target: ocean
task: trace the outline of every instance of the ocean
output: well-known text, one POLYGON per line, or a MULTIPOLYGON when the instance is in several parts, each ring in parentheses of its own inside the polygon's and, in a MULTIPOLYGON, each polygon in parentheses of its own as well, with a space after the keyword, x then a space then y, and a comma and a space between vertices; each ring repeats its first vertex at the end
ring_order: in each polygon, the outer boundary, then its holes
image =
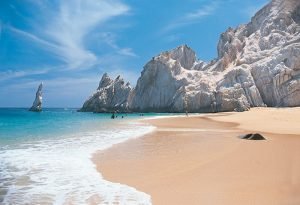
MULTIPOLYGON (((91 160, 92 154, 99 150, 103 150, 108 148, 115 144, 123 142, 127 140, 141 136, 152 131, 154 127, 142 123, 137 120, 142 118, 139 114, 127 114, 122 119, 120 114, 117 119, 112 120, 109 114, 80 113, 73 109, 45 109, 40 113, 29 112, 27 109, 15 108, 0 108, 0 204, 7 205, 42 204, 56 205, 71 204, 79 205, 88 204, 151 204, 151 197, 146 194, 126 185, 106 181, 96 169, 95 165, 91 160)), ((159 114, 146 114, 143 118, 159 116, 159 114)))

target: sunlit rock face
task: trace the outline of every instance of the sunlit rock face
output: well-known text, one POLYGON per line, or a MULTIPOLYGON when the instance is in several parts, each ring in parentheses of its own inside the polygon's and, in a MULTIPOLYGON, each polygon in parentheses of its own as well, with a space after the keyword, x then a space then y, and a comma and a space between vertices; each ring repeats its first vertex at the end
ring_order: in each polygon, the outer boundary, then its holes
POLYGON ((197 60, 194 52, 186 46, 181 46, 169 52, 165 52, 152 59, 145 67, 134 91, 134 96, 130 104, 130 109, 141 111, 182 112, 186 110, 192 112, 244 111, 257 106, 300 106, 300 5, 300 1, 294 0, 274 0, 258 12, 247 25, 242 25, 235 29, 230 28, 221 35, 218 45, 218 58, 208 63, 197 60))
POLYGON ((250 71, 264 103, 269 106, 280 106, 287 107, 300 105, 300 83, 299 85, 300 64, 300 1, 294 0, 274 0, 258 12, 251 20, 249 24, 241 26, 236 29, 230 29, 221 35, 218 48, 219 61, 222 61, 219 69, 228 70, 240 65, 248 65, 250 71))
POLYGON ((115 80, 111 79, 106 73, 102 76, 102 78, 96 91, 84 104, 80 111, 87 112, 128 112, 128 96, 132 89, 129 83, 125 83, 125 82, 119 75, 115 80))
POLYGON ((42 92, 43 84, 41 83, 38 88, 37 93, 36 91, 36 96, 32 106, 29 110, 29 111, 36 112, 41 112, 42 110, 42 92))
POLYGON ((163 53, 154 58, 145 66, 141 76, 138 81, 136 87, 133 91, 133 97, 129 103, 130 109, 135 111, 172 112, 209 112, 232 111, 242 111, 247 110, 252 106, 265 106, 259 92, 256 87, 248 65, 237 66, 231 69, 225 70, 221 72, 215 71, 209 71, 207 65, 201 61, 195 60, 197 59, 194 52, 186 46, 181 46, 171 51, 163 53), (177 53, 175 57, 171 53, 177 53))
MULTIPOLYGON (((230 28, 221 35, 218 45, 218 57, 207 63, 198 59, 194 51, 186 45, 180 46, 170 51, 164 52, 153 58, 145 65, 134 89, 128 88, 116 103, 109 91, 99 91, 89 100, 85 104, 83 108, 92 107, 100 110, 108 106, 112 108, 116 104, 124 103, 126 110, 142 112, 209 112, 232 111, 245 111, 252 107, 268 106, 281 107, 300 106, 300 0, 274 0, 255 14, 250 23, 234 28, 230 28)), ((112 80, 107 78, 104 85, 112 85, 112 80)), ((107 90, 112 89, 107 86, 107 90)))

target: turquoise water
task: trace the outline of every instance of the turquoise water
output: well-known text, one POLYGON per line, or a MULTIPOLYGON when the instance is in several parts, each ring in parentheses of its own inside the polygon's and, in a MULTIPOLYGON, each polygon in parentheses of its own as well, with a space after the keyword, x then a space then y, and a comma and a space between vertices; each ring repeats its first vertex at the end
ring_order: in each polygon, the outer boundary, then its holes
POLYGON ((49 137, 54 137, 62 134, 84 130, 84 126, 89 126, 85 128, 87 129, 92 124, 98 124, 100 125, 110 118, 110 114, 102 114, 98 115, 90 113, 82 113, 76 112, 76 109, 44 109, 44 111, 40 113, 30 112, 26 109, 20 108, 0 108, 0 142, 5 143, 26 140, 34 140, 41 139, 49 137))
MULTIPOLYGON (((53 137, 56 137, 60 135, 86 131, 97 130, 109 123, 116 121, 141 118, 139 114, 119 114, 119 119, 111 120, 111 114, 98 114, 77 112, 77 109, 73 108, 66 109, 58 108, 44 109, 41 113, 30 112, 26 109, 22 108, 0 108, 0 144, 12 143, 16 142, 32 140, 40 140, 53 137)), ((159 114, 149 113, 144 115, 144 117, 162 116, 167 114, 159 114)))
MULTIPOLYGON (((98 200, 100 204, 151 204, 151 200, 150 196, 129 186, 106 181, 96 170, 95 166, 91 160, 92 154, 99 150, 103 150, 108 148, 115 144, 140 136, 152 131, 155 128, 136 120, 143 117, 138 114, 121 115, 116 119, 112 120, 110 114, 102 114, 84 113, 76 112, 76 109, 45 109, 40 113, 29 112, 27 109, 12 108, 8 109, 0 108, 0 204, 8 205, 39 204, 91 204, 98 200)), ((143 118, 161 116, 166 114, 146 114, 143 118)))

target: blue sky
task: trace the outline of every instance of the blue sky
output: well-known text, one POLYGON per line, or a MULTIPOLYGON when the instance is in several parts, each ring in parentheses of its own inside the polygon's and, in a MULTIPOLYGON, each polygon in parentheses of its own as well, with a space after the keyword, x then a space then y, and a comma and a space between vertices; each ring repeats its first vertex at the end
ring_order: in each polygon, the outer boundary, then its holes
POLYGON ((163 51, 171 49, 183 44, 187 44, 195 50, 199 59, 209 61, 216 57, 217 53, 216 47, 220 34, 230 27, 235 27, 240 24, 249 22, 254 13, 268 2, 268 0, 177 0, 77 0, 6 0, 0 2, 0 107, 27 107, 31 106, 38 84, 44 81, 44 107, 80 107, 84 101, 96 88, 103 73, 107 72, 114 77, 119 73, 134 85, 144 66, 152 57, 163 51))

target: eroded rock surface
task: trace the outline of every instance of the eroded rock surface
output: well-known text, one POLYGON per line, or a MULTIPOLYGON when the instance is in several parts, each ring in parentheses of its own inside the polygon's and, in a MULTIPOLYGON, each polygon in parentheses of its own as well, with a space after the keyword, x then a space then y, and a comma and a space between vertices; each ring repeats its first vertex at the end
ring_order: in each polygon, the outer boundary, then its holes
MULTIPOLYGON (((263 8, 252 18, 250 23, 234 28, 230 28, 220 36, 218 47, 218 57, 207 63, 198 59, 194 51, 186 45, 180 46, 170 51, 164 52, 153 58, 145 65, 134 89, 127 89, 124 95, 116 103, 112 94, 100 94, 105 91, 98 91, 94 100, 89 100, 92 104, 88 103, 83 107, 103 107, 108 104, 112 107, 116 104, 123 104, 129 111, 152 112, 209 112, 232 111, 245 111, 253 107, 267 106, 280 107, 300 106, 300 0, 273 0, 263 8), (106 103, 111 101, 115 103, 106 103)), ((111 85, 111 79, 107 79, 107 84, 111 85)))
POLYGON ((122 112, 128 112, 128 98, 130 93, 132 89, 129 83, 125 83, 125 81, 119 76, 114 80, 109 77, 107 73, 105 73, 102 77, 98 87, 96 91, 84 104, 80 111, 87 112, 113 112, 117 111, 122 112))
POLYGON ((42 93, 43 83, 41 83, 38 88, 37 90, 35 99, 32 106, 29 110, 29 111, 36 112, 41 112, 42 110, 42 93))

